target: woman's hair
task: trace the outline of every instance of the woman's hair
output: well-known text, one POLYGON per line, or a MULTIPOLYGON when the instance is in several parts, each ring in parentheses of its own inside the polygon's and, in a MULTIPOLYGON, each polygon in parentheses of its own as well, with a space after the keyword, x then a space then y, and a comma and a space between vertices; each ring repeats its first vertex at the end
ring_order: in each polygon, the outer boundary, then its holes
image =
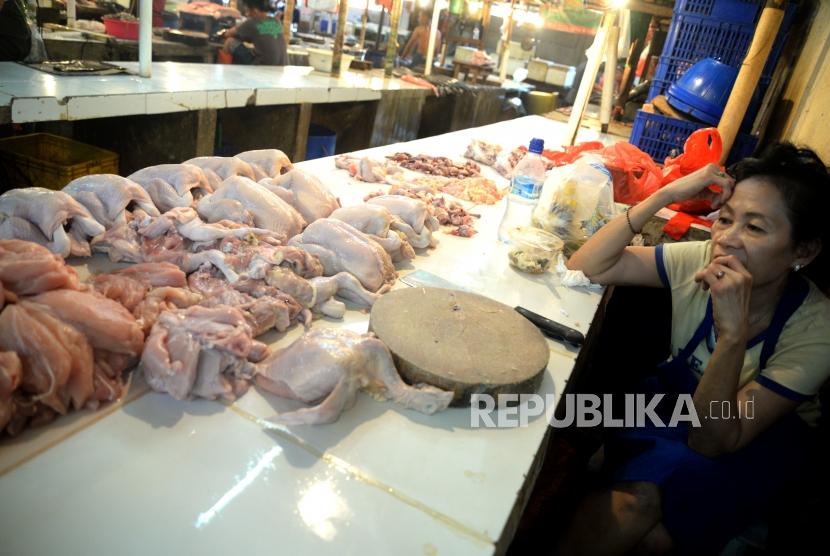
POLYGON ((805 267, 804 273, 823 289, 830 285, 830 237, 828 230, 827 220, 830 216, 825 213, 830 207, 830 175, 822 161, 815 152, 807 148, 798 148, 787 142, 770 145, 758 158, 747 158, 731 166, 728 171, 735 179, 737 183, 751 177, 761 177, 777 188, 786 204, 792 231, 792 241, 795 246, 804 245, 817 240, 821 242, 822 250, 812 263, 805 267))

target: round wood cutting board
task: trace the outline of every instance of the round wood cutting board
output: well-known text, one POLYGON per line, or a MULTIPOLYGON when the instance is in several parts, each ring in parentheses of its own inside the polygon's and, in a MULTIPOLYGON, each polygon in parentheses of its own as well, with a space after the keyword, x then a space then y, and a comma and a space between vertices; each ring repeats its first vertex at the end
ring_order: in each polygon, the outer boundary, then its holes
POLYGON ((390 349, 400 375, 409 383, 427 383, 456 393, 451 406, 470 405, 471 394, 534 393, 539 389, 549 357, 549 350, 545 339, 535 326, 510 307, 478 295, 449 289, 415 287, 389 292, 376 301, 371 312, 369 327, 390 349))

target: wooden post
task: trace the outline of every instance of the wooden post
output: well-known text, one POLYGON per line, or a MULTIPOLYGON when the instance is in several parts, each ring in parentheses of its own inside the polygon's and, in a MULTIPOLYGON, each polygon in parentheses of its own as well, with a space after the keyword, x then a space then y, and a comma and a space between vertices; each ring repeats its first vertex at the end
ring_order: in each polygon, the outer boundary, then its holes
POLYGON ((499 77, 500 81, 505 82, 507 75, 507 68, 509 57, 509 49, 510 41, 512 36, 513 18, 516 0, 511 0, 511 5, 506 28, 503 38, 500 69, 499 77))
POLYGON ((437 36, 437 32, 441 7, 443 0, 434 0, 434 5, 428 43, 428 51, 426 57, 424 74, 428 76, 432 71, 435 48, 435 44, 437 36))
POLYGON ((606 42, 606 58, 601 101, 600 119, 601 129, 601 133, 607 133, 609 125, 611 113, 611 108, 614 98, 614 89, 616 82, 616 72, 617 50, 620 31, 620 27, 615 24, 610 30, 608 38, 606 42))
POLYGON ((484 0, 482 12, 482 24, 481 35, 482 41, 485 32, 489 26, 491 15, 491 4, 492 0, 484 0))
POLYGON ((362 16, 361 23, 362 23, 361 30, 359 38, 359 49, 365 49, 365 43, 366 31, 369 19, 369 4, 370 0, 366 0, 365 10, 362 16))
POLYGON ((379 50, 379 47, 381 43, 382 33, 382 29, 384 21, 385 13, 385 8, 382 4, 380 15, 378 26, 378 29, 376 37, 375 50, 379 50))
POLYGON ((595 82, 600 62, 605 52, 605 47, 610 29, 615 20, 615 13, 605 12, 600 27, 593 43, 587 52, 588 58, 571 112, 565 137, 565 145, 573 145, 575 141, 583 114, 595 82))
POLYGON ((297 127, 295 138, 293 162, 300 162, 305 160, 309 130, 311 119, 312 103, 301 103, 299 106, 299 111, 297 127))
POLYGON ((283 33, 286 44, 288 46, 291 36, 291 30, 292 26, 293 14, 295 10, 295 0, 286 0, 285 9, 283 16, 283 33))
POLYGON ((339 7, 336 34, 335 32, 334 48, 332 62, 332 75, 339 76, 341 72, 342 50, 344 38, 344 30, 348 9, 348 0, 339 0, 339 7))
POLYGON ((767 0, 754 34, 753 39, 742 65, 724 110, 718 127, 723 143, 723 152, 720 163, 725 163, 745 115, 746 110, 751 100, 783 18, 786 0, 767 0))
POLYGON ((402 9, 403 0, 393 0, 392 12, 391 14, 390 29, 385 62, 385 77, 391 77, 397 55, 397 41, 398 27, 402 9))

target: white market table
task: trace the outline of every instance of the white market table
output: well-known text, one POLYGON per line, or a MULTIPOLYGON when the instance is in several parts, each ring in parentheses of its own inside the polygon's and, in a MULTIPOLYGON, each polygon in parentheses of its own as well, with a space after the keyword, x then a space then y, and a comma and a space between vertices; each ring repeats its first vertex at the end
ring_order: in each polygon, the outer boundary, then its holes
MULTIPOLYGON (((183 402, 149 390, 136 375, 127 396, 119 403, 95 413, 82 412, 0 443, 0 536, 7 554, 414 554, 491 554, 505 551, 534 478, 538 455, 544 450, 547 427, 544 417, 533 420, 525 428, 471 428, 469 408, 453 408, 430 417, 361 395, 356 405, 332 425, 268 429, 263 419, 297 404, 252 389, 232 405, 203 400, 183 402)), ((414 268, 429 270, 446 279, 511 306, 520 305, 587 333, 602 292, 562 288, 553 274, 534 278, 509 268, 505 248, 496 241, 496 229, 504 204, 471 208, 481 215, 477 235, 469 240, 439 233, 440 244, 399 269, 401 276, 414 268)), ((363 152, 376 157, 398 151, 460 157, 470 138, 482 138, 511 148, 539 135, 551 146, 560 144, 565 125, 535 116, 363 152)), ((354 182, 328 158, 299 164, 321 178, 347 206, 381 186, 354 182)), ((574 366, 577 350, 549 340, 550 359, 540 393, 562 392, 574 366)), ((343 321, 316 319, 312 327, 331 326, 366 331, 368 313, 349 311, 343 321)), ((304 332, 299 326, 283 334, 273 333, 260 338, 282 347, 304 332)), ((81 273, 102 268, 102 261, 79 261, 81 273)), ((580 141, 598 138, 584 130, 580 141)))

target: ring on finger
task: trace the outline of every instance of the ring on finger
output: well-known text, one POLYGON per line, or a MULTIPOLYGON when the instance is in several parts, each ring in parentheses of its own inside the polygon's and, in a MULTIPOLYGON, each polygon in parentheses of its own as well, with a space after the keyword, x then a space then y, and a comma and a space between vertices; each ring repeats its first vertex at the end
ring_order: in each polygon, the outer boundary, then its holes
POLYGON ((721 270, 716 273, 716 278, 719 280, 724 277, 725 273, 725 271, 721 270))

